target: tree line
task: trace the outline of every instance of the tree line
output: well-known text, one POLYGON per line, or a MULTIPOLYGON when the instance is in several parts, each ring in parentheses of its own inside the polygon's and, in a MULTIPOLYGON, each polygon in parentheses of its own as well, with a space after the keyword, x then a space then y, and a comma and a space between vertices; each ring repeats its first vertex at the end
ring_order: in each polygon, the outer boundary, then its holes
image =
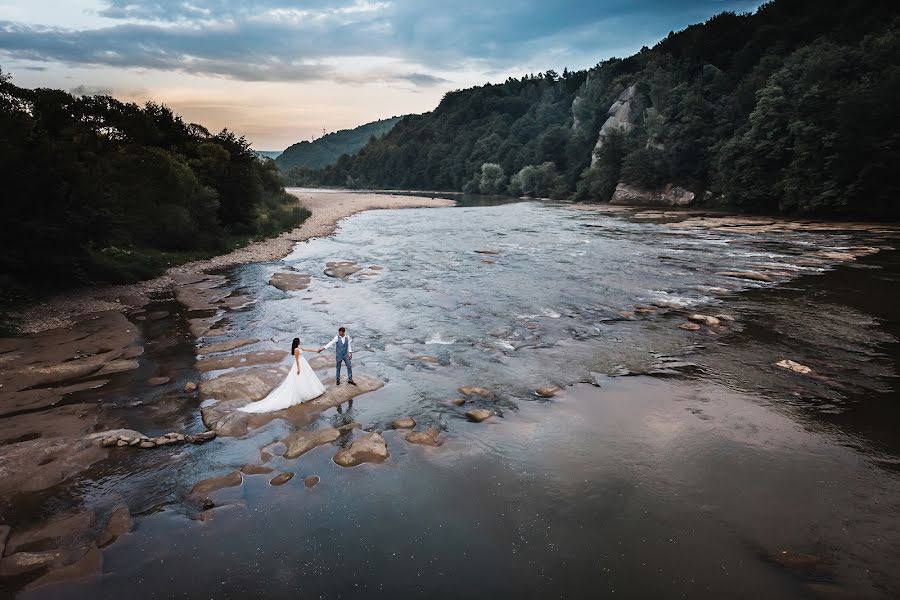
POLYGON ((0 237, 0 302, 6 303, 71 286, 103 282, 128 282, 156 276, 171 264, 224 251, 257 236, 268 236, 298 225, 308 214, 284 189, 274 162, 257 158, 246 139, 226 130, 213 134, 200 125, 185 122, 167 107, 150 101, 143 106, 121 102, 109 96, 77 96, 55 89, 23 89, 13 84, 9 75, 0 72, 0 175, 3 187, 2 213, 6 235, 0 237))
POLYGON ((298 168, 285 175, 291 184, 459 191, 609 201, 619 182, 650 189, 673 183, 691 189, 704 204, 747 211, 850 218, 855 217, 900 218, 900 197, 895 173, 900 167, 900 39, 896 4, 883 0, 774 0, 750 15, 726 12, 676 33, 628 58, 607 60, 586 71, 547 72, 448 93, 432 113, 404 117, 385 137, 370 142, 355 156, 342 156, 334 165, 318 170, 298 168), (612 129, 595 153, 598 133, 618 95, 634 85, 628 130, 612 129))

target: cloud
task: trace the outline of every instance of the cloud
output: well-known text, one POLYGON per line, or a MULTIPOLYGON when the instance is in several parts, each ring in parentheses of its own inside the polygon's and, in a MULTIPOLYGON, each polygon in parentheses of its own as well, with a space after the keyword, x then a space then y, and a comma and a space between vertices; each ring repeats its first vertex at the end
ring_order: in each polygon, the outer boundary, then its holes
POLYGON ((373 73, 373 80, 392 80, 420 86, 440 85, 448 81, 430 72, 478 71, 492 72, 527 64, 556 68, 575 63, 592 64, 624 48, 637 48, 675 29, 725 9, 750 10, 760 3, 753 0, 560 0, 548 3, 542 0, 459 0, 437 3, 414 0, 338 0, 150 0, 106 0, 98 13, 97 27, 73 29, 0 21, 0 52, 15 59, 71 65, 91 65, 184 72, 251 81, 363 80, 357 70, 343 67, 362 57, 375 57, 394 64, 390 72, 373 73))
POLYGON ((111 88, 99 86, 87 86, 82 84, 69 89, 69 92, 74 95, 85 96, 89 96, 100 95, 109 96, 113 94, 113 90, 111 88))

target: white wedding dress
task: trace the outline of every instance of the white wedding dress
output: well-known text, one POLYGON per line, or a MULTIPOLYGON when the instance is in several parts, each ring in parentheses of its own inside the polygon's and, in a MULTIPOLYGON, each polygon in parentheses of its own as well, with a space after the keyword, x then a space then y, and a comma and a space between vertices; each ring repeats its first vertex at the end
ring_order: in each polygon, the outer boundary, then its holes
POLYGON ((266 413, 285 409, 302 402, 313 399, 323 394, 326 389, 302 354, 299 357, 300 371, 298 375, 296 364, 292 361, 290 370, 282 383, 263 399, 249 404, 239 409, 240 412, 255 413, 266 413))

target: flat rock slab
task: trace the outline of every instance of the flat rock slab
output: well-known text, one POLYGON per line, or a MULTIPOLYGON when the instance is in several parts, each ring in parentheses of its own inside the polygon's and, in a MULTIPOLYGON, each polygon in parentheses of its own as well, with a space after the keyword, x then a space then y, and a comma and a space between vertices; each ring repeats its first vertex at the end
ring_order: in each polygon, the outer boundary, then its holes
POLYGON ((280 272, 272 275, 269 281, 270 284, 284 292, 304 290, 311 284, 311 276, 306 274, 287 272, 280 272))
POLYGON ((88 534, 94 522, 94 514, 89 511, 74 511, 58 515, 45 522, 26 529, 18 529, 12 532, 7 542, 6 553, 11 554, 22 551, 32 552, 57 550, 61 547, 74 546, 88 534))
POLYGON ((286 370, 280 369, 272 373, 270 369, 253 368, 223 375, 215 379, 201 383, 201 398, 220 400, 214 404, 202 408, 201 412, 205 426, 223 436, 244 436, 251 430, 262 426, 275 419, 282 419, 298 427, 309 425, 322 412, 346 402, 362 394, 378 389, 384 385, 382 381, 366 375, 355 376, 356 386, 344 384, 336 386, 328 379, 325 393, 319 397, 277 412, 258 414, 240 413, 239 408, 249 403, 263 398, 283 380, 286 370))
POLYGON ((389 457, 389 453, 384 440, 380 434, 374 432, 365 435, 355 440, 351 443, 350 447, 340 451, 333 458, 334 462, 340 466, 347 467, 357 466, 367 462, 376 463, 381 463, 389 457))
POLYGON ((269 483, 273 486, 280 486, 288 482, 294 477, 294 473, 290 472, 287 472, 276 475, 269 483))
POLYGON ((480 423, 484 421, 493 416, 493 414, 491 411, 484 409, 473 409, 473 410, 466 412, 466 417, 472 421, 480 423))
POLYGON ((240 338, 211 344, 204 346, 199 349, 198 353, 202 355, 226 352, 245 346, 257 343, 260 341, 254 338, 240 338))
POLYGON ((343 279, 363 269, 352 261, 334 261, 326 263, 324 274, 330 277, 343 279))
POLYGON ((0 497, 5 497, 17 493, 44 490, 66 480, 106 457, 109 453, 93 441, 59 437, 55 438, 40 438, 4 446, 0 455, 0 497))
POLYGON ((292 459, 296 458, 317 447, 324 444, 334 442, 340 437, 341 433, 338 429, 330 427, 309 432, 303 431, 294 433, 290 435, 282 441, 287 448, 283 455, 285 458, 292 459))
POLYGON ((203 498, 211 493, 224 488, 238 486, 242 484, 242 474, 238 469, 227 474, 203 480, 195 484, 190 490, 188 495, 195 498, 203 498))
POLYGON ((205 372, 242 367, 255 366, 267 364, 279 364, 288 356, 288 352, 281 350, 264 350, 242 354, 212 357, 199 360, 195 363, 195 368, 201 372, 205 372))

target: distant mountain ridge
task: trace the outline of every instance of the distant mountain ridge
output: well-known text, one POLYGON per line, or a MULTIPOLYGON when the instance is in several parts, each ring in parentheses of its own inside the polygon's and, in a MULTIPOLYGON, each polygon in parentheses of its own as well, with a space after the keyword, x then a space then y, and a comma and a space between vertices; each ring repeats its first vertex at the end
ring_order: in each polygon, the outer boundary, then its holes
POLYGON ((355 128, 333 132, 311 142, 304 141, 291 145, 276 159, 276 163, 281 170, 285 171, 297 167, 304 167, 312 169, 320 169, 334 164, 340 156, 346 154, 350 155, 354 154, 367 144, 372 137, 380 138, 391 130, 402 117, 395 116, 365 124, 355 128))

